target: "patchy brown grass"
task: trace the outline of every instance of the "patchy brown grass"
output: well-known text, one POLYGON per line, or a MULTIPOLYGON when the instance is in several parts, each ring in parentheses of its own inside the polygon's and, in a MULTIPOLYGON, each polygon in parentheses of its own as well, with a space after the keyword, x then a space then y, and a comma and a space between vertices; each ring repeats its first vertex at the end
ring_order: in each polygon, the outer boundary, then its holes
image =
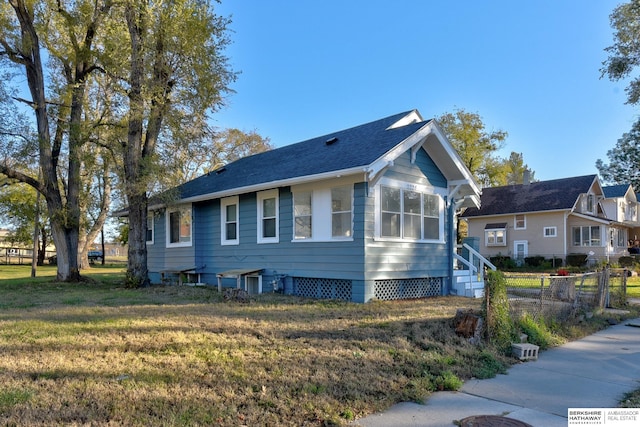
POLYGON ((453 297, 363 304, 311 300, 275 295, 255 296, 249 305, 224 301, 214 288, 154 287, 133 290, 119 287, 120 276, 94 269, 94 280, 78 285, 24 279, 0 280, 0 425, 189 425, 341 425, 365 415, 385 409, 398 401, 421 401, 435 390, 459 388, 461 379, 493 376, 514 360, 503 357, 490 347, 475 347, 455 335, 451 324, 457 308, 479 308, 480 300, 453 297))

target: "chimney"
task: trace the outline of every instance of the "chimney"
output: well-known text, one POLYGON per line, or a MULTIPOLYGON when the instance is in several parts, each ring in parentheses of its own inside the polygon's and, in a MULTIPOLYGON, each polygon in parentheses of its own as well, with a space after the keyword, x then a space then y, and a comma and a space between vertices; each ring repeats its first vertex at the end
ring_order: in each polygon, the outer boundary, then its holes
POLYGON ((530 172, 528 168, 525 168, 523 172, 523 185, 529 185, 530 183, 530 172))

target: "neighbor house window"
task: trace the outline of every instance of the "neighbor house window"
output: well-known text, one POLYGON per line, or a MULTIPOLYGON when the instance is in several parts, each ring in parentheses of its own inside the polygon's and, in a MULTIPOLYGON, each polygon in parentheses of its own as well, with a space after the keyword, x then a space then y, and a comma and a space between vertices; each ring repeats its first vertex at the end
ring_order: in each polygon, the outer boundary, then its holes
POLYGON ((239 200, 237 196, 233 197, 225 198, 221 200, 221 245, 230 245, 239 244, 239 200))
POLYGON ((191 215, 191 206, 188 207, 180 207, 182 208, 168 210, 168 217, 167 226, 168 230, 167 234, 168 238, 167 247, 184 246, 190 246, 191 244, 192 226, 191 215))
POLYGON ((516 215, 515 218, 514 228, 517 229, 526 229, 526 219, 525 215, 521 214, 520 215, 516 215))
POLYGON ((493 224, 487 224, 485 227, 485 246, 506 246, 506 227, 507 223, 497 223, 493 224))
POLYGON ((257 204, 258 210, 257 214, 258 220, 257 226, 258 230, 257 243, 276 243, 279 241, 278 218, 279 213, 278 202, 278 190, 272 190, 270 191, 260 192, 257 196, 257 204))
POLYGON ((627 247, 628 245, 627 234, 627 230, 623 229, 615 229, 617 237, 616 246, 621 247, 627 247))
POLYGON ((351 237, 352 231, 352 190, 350 186, 344 186, 331 189, 331 199, 332 237, 336 238, 347 237, 351 237))
POLYGON ((294 192, 294 239, 312 239, 312 191, 294 192))
POLYGON ((601 246, 601 235, 600 226, 583 226, 581 227, 573 227, 573 246, 601 246))
POLYGON ((153 244, 154 242, 154 216, 153 212, 148 212, 147 216, 146 227, 146 235, 145 239, 147 244, 153 244))
POLYGON ((436 194, 430 194, 412 189, 398 188, 386 186, 380 186, 380 236, 384 238, 398 238, 410 240, 441 240, 443 232, 443 213, 440 196, 436 194))
POLYGON ((543 233, 544 237, 556 237, 557 235, 557 227, 553 226, 551 227, 544 227, 544 231, 543 233))

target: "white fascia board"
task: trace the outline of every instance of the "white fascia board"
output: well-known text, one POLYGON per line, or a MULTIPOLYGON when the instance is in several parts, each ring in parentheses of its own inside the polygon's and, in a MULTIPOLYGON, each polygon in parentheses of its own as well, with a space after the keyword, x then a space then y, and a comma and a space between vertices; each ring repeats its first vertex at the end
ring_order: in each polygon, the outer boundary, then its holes
POLYGON ((431 132, 429 123, 419 129, 376 160, 367 168, 369 174, 369 178, 372 179, 382 170, 388 166, 393 165, 393 162, 405 152, 417 145, 421 146, 425 139, 431 132))
POLYGON ((309 175, 282 180, 267 182, 249 186, 232 188, 227 190, 195 196, 179 200, 179 203, 190 203, 214 199, 236 195, 272 189, 282 187, 309 183, 311 182, 334 178, 337 178, 350 175, 363 174, 367 172, 367 167, 356 167, 354 168, 339 170, 312 175, 309 175))
POLYGON ((402 118, 389 126, 386 130, 393 129, 405 126, 410 124, 417 123, 424 121, 421 115, 416 108, 402 118))
POLYGON ((516 215, 531 215, 536 214, 559 213, 564 213, 568 215, 572 212, 568 209, 553 209, 555 210, 533 211, 524 211, 504 213, 495 214, 487 215, 477 215, 464 218, 469 220, 484 219, 497 218, 508 217, 512 217, 516 215))
POLYGON ((596 222, 609 225, 610 224, 617 222, 615 221, 610 219, 591 216, 575 212, 571 212, 570 215, 578 217, 582 219, 590 220, 596 222))
POLYGON ((435 119, 428 124, 432 127, 432 131, 438 138, 439 142, 462 175, 464 180, 468 182, 468 183, 476 194, 481 194, 481 191, 474 179, 473 176, 466 166, 457 152, 447 138, 435 119))

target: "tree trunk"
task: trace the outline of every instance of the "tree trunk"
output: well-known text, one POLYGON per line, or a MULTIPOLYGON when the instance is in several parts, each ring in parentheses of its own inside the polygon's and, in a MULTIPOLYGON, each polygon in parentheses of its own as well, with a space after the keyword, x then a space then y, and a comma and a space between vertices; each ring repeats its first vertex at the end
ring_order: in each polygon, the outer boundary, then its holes
POLYGON ((149 284, 147 264, 146 233, 147 209, 147 198, 146 194, 140 194, 135 196, 129 195, 129 223, 128 260, 127 281, 128 285, 134 287, 145 286, 149 284))
POLYGON ((125 189, 129 211, 128 261, 127 278, 127 286, 132 287, 146 286, 149 282, 147 267, 146 234, 147 199, 145 179, 143 143, 144 101, 142 90, 145 66, 144 59, 144 37, 147 23, 145 13, 136 8, 131 4, 126 4, 125 9, 125 15, 129 32, 131 46, 130 71, 129 75, 130 89, 128 93, 129 102, 128 135, 124 150, 125 189))
MULTIPOLYGON (((29 8, 23 0, 14 0, 10 2, 15 12, 22 31, 22 48, 19 61, 14 61, 24 66, 36 118, 38 137, 40 166, 42 173, 42 182, 5 169, 1 171, 7 175, 17 177, 22 181, 28 183, 42 193, 46 200, 52 228, 52 237, 56 247, 57 255, 57 280, 64 281, 79 281, 79 272, 77 266, 77 250, 79 222, 79 210, 71 206, 71 210, 67 211, 60 189, 57 165, 59 152, 57 148, 52 150, 47 103, 45 92, 45 81, 40 51, 40 42, 29 8)), ((69 192, 66 196, 67 206, 78 198, 76 189, 70 187, 69 192)), ((69 180, 79 177, 79 169, 70 163, 69 180)), ((70 162, 73 158, 72 148, 70 148, 70 162)), ((71 123, 72 129, 75 123, 71 123)))

